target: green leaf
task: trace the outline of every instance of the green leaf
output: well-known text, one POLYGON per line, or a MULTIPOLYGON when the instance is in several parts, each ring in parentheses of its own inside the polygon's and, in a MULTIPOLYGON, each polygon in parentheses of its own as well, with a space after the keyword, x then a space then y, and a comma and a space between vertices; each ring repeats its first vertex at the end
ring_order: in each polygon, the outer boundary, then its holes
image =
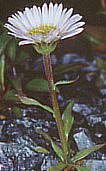
POLYGON ((0 55, 1 55, 6 46, 7 41, 6 43, 7 37, 7 33, 2 33, 4 34, 0 35, 0 55))
POLYGON ((14 115, 15 113, 16 118, 21 119, 22 117, 22 113, 20 108, 15 106, 13 108, 12 106, 12 111, 14 115))
POLYGON ((18 98, 19 96, 20 101, 24 104, 29 105, 33 105, 38 106, 52 113, 54 113, 52 109, 53 108, 51 108, 48 106, 42 104, 36 100, 31 98, 26 97, 17 95, 18 98))
POLYGON ((22 90, 21 77, 17 78, 11 79, 11 81, 14 87, 17 91, 22 91, 22 90))
POLYGON ((19 55, 16 59, 17 64, 18 63, 26 61, 29 57, 30 59, 30 56, 27 52, 23 51, 22 50, 19 54, 19 55))
POLYGON ((66 167, 67 165, 63 163, 58 163, 58 164, 51 166, 46 170, 48 171, 60 171, 66 167))
POLYGON ((62 149, 56 144, 48 134, 40 130, 37 131, 37 132, 43 135, 45 139, 46 139, 51 142, 52 147, 55 152, 59 158, 63 161, 64 161, 64 157, 62 149))
POLYGON ((100 44, 104 42, 105 44, 106 40, 101 39, 97 39, 89 33, 85 33, 87 34, 85 35, 87 39, 91 42, 96 44, 100 44))
POLYGON ((46 154, 50 153, 49 152, 49 151, 43 147, 39 146, 38 146, 33 149, 37 152, 43 153, 46 154))
POLYGON ((44 91, 46 92, 49 91, 48 84, 47 80, 43 79, 34 79, 30 81, 26 84, 26 88, 33 91, 38 91, 43 92, 41 91, 45 92, 44 91))
POLYGON ((19 101, 19 99, 20 98, 16 97, 16 91, 14 90, 10 90, 8 91, 7 91, 3 97, 4 100, 13 101, 19 101))
POLYGON ((102 59, 98 57, 97 56, 96 61, 97 67, 100 69, 105 69, 106 67, 105 63, 104 63, 103 59, 102 59))
POLYGON ((51 142, 52 147, 59 158, 63 161, 64 161, 64 155, 62 150, 57 144, 52 141, 51 142))
POLYGON ((71 101, 67 106, 64 112, 63 113, 62 117, 64 128, 65 135, 66 137, 66 141, 68 141, 68 136, 71 130, 73 124, 74 118, 72 115, 72 108, 74 104, 74 101, 71 101))
POLYGON ((66 164, 61 162, 53 166, 49 167, 47 171, 60 171, 65 168, 69 169, 70 168, 75 168, 79 171, 90 171, 90 169, 82 166, 70 164, 66 164))
POLYGON ((106 144, 99 144, 101 145, 96 145, 89 148, 85 148, 83 149, 79 152, 72 158, 71 159, 72 162, 75 162, 84 158, 90 154, 91 153, 97 150, 98 150, 106 145, 106 144))
POLYGON ((15 59, 16 53, 16 44, 14 40, 13 40, 9 41, 9 42, 6 49, 7 55, 10 59, 13 64, 15 59))
POLYGON ((84 67, 89 66, 87 64, 79 63, 73 63, 69 64, 63 64, 65 65, 62 64, 57 66, 59 67, 55 68, 54 69, 54 74, 57 75, 63 74, 67 72, 72 71, 83 68, 84 67))
POLYGON ((79 171, 92 171, 90 169, 82 166, 75 166, 75 168, 79 171))
POLYGON ((59 81, 55 83, 55 86, 59 85, 70 84, 78 80, 79 76, 74 80, 72 80, 66 81, 68 80, 59 81))
POLYGON ((2 89, 4 90, 5 89, 4 82, 4 75, 5 61, 5 57, 3 53, 0 57, 0 84, 2 89))
POLYGON ((79 171, 90 171, 90 169, 82 166, 70 164, 67 164, 67 167, 70 168, 74 167, 75 168, 79 171))

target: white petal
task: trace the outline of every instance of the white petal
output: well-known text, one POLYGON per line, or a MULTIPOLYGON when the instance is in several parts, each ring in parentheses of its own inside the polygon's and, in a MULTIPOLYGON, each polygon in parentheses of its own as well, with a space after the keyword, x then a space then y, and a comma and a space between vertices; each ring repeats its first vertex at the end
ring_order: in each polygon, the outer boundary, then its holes
POLYGON ((84 30, 84 28, 79 28, 77 29, 72 32, 66 34, 66 36, 64 33, 64 36, 61 36, 61 39, 65 39, 66 38, 71 37, 78 34, 84 30))
POLYGON ((47 4, 45 2, 42 8, 42 24, 45 24, 43 25, 48 24, 48 13, 47 4))
POLYGON ((70 16, 71 17, 73 10, 73 8, 70 9, 64 14, 62 23, 59 23, 63 26, 61 27, 65 26, 65 25, 69 20, 70 16))
POLYGON ((54 25, 57 25, 61 16, 62 12, 62 8, 63 8, 62 4, 60 4, 57 9, 56 13, 53 14, 55 14, 54 21, 54 25))
POLYGON ((75 24, 73 24, 73 25, 68 27, 67 30, 65 29, 67 32, 71 32, 71 31, 83 26, 85 23, 86 22, 79 22, 75 24))
POLYGON ((35 19, 36 25, 38 25, 42 24, 41 21, 40 15, 38 10, 36 6, 35 7, 34 5, 32 10, 34 19, 35 19))
POLYGON ((82 16, 78 15, 80 14, 76 14, 72 16, 66 23, 63 27, 62 30, 67 30, 67 28, 68 28, 82 19, 82 16))
POLYGON ((20 45, 30 44, 34 44, 34 42, 27 40, 22 40, 24 41, 20 41, 19 44, 20 45))
POLYGON ((49 5, 49 24, 52 24, 53 22, 54 13, 53 10, 54 10, 53 5, 51 2, 49 5))

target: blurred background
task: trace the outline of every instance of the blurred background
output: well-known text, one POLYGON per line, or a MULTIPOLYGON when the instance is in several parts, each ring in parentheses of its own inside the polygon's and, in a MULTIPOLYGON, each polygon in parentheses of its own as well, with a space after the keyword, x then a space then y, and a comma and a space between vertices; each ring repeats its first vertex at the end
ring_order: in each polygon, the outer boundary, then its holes
MULTIPOLYGON (((53 1, 52 2, 57 3, 63 3, 64 5, 64 7, 71 8, 69 7, 74 7, 76 13, 77 12, 78 12, 84 16, 87 23, 97 24, 95 23, 99 22, 97 23, 100 24, 100 22, 104 22, 102 21, 100 21, 98 17, 95 17, 95 14, 96 16, 98 12, 103 6, 103 1, 102 3, 100 2, 105 0, 82 0, 84 1, 80 0, 51 0, 53 1)), ((12 0, 0 0, 0 19, 4 21, 6 21, 7 17, 14 13, 18 10, 23 10, 26 6, 30 7, 34 5, 41 6, 44 2, 48 2, 47 3, 51 2, 50 0, 20 0, 16 1, 12 0)), ((106 24, 106 21, 105 22, 106 24)))

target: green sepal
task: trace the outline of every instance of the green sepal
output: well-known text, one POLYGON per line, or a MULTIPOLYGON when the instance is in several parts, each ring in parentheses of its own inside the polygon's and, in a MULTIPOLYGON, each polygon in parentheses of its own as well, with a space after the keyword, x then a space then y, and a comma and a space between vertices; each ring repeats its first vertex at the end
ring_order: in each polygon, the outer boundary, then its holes
POLYGON ((54 43, 40 43, 33 45, 33 46, 38 53, 43 55, 47 55, 54 51, 57 45, 57 42, 52 42, 54 43))
POLYGON ((74 101, 71 101, 67 106, 65 110, 62 115, 63 124, 64 128, 65 135, 66 137, 66 141, 68 141, 68 137, 72 127, 74 120, 74 118, 72 114, 72 108, 74 104, 74 101))
POLYGON ((24 104, 29 105, 33 105, 38 106, 52 113, 54 113, 54 112, 51 107, 50 107, 46 105, 41 104, 41 103, 34 99, 22 96, 17 95, 18 98, 19 96, 20 101, 24 104))
POLYGON ((71 157, 71 161, 75 163, 75 162, 84 158, 90 154, 91 153, 97 150, 98 150, 106 145, 106 143, 104 144, 103 144, 92 146, 89 148, 85 148, 78 152, 77 153, 72 159, 71 157))

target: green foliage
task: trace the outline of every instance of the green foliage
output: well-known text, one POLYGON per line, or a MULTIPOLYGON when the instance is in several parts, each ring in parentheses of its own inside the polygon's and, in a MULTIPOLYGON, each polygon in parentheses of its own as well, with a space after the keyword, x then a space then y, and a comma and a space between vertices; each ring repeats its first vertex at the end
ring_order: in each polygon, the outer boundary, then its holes
POLYGON ((65 135, 66 137, 67 142, 68 141, 68 137, 72 127, 74 120, 74 118, 72 114, 72 108, 74 104, 74 101, 71 101, 67 106, 64 112, 63 113, 62 117, 64 128, 65 135))
POLYGON ((38 133, 42 134, 46 140, 50 141, 53 149, 54 151, 61 160, 64 161, 64 155, 62 150, 52 139, 48 134, 42 131, 38 131, 38 133))
POLYGON ((33 105, 38 106, 50 112, 50 113, 54 113, 52 109, 53 108, 51 108, 48 106, 42 104, 36 100, 31 98, 26 97, 17 95, 18 98, 19 96, 20 101, 24 104, 29 105, 33 105))
POLYGON ((63 64, 65 65, 62 64, 58 65, 58 67, 54 69, 54 75, 58 76, 59 75, 63 74, 67 72, 74 71, 78 69, 80 69, 89 65, 81 63, 71 63, 69 64, 63 64))
POLYGON ((55 86, 59 85, 70 84, 75 82, 75 80, 76 82, 79 77, 78 77, 74 80, 68 80, 70 81, 67 80, 59 81, 55 83, 55 86))
POLYGON ((52 141, 54 140, 51 140, 51 144, 53 149, 59 158, 63 161, 64 161, 64 155, 62 150, 57 144, 52 141))
POLYGON ((102 70, 102 69, 106 69, 106 65, 103 60, 104 59, 102 59, 98 57, 96 59, 96 64, 98 68, 102 70))
POLYGON ((106 145, 106 144, 102 144, 98 145, 92 146, 89 148, 85 148, 83 149, 79 152, 72 158, 71 157, 71 161, 75 163, 75 162, 84 158, 90 154, 91 153, 97 150, 98 150, 106 145))
POLYGON ((30 81, 26 84, 26 88, 29 90, 34 91, 46 92, 49 91, 48 84, 47 80, 43 79, 34 79, 30 81))
POLYGON ((106 65, 103 59, 102 59, 98 57, 96 59, 96 64, 100 71, 100 73, 99 77, 98 77, 96 82, 98 87, 102 87, 106 86, 106 65))
POLYGON ((7 101, 15 101, 13 102, 19 101, 19 99, 16 95, 16 91, 13 89, 11 90, 9 90, 4 94, 3 99, 7 101))
POLYGON ((20 108, 16 106, 13 106, 12 108, 12 112, 15 114, 16 118, 21 119, 22 117, 22 113, 20 108))
POLYGON ((21 52, 17 55, 20 55, 15 59, 16 63, 19 63, 20 65, 20 63, 25 61, 30 58, 30 55, 26 52, 22 50, 23 51, 19 51, 21 52))
POLYGON ((43 147, 39 146, 38 146, 33 149, 37 152, 43 153, 46 154, 50 153, 49 152, 49 151, 43 147))
POLYGON ((91 170, 87 168, 82 166, 70 164, 66 163, 68 164, 66 164, 62 162, 59 163, 53 166, 49 167, 47 171, 62 171, 62 169, 66 168, 70 169, 68 168, 72 169, 70 168, 75 168, 79 171, 89 171, 91 170))
POLYGON ((4 76, 5 62, 5 55, 3 53, 0 57, 0 85, 3 90, 5 89, 4 80, 4 76))
POLYGON ((65 164, 61 162, 57 164, 50 167, 49 167, 47 171, 60 171, 66 167, 66 164, 65 164))
POLYGON ((19 91, 17 92, 22 92, 22 82, 21 84, 22 80, 21 75, 20 77, 12 79, 11 78, 11 82, 15 90, 19 91))
POLYGON ((15 40, 13 40, 9 41, 9 43, 7 44, 6 51, 7 55, 9 58, 12 64, 14 64, 16 53, 16 45, 15 40))
POLYGON ((5 49, 7 44, 9 40, 7 39, 8 37, 6 33, 5 32, 1 34, 0 37, 0 56, 2 54, 5 49))
POLYGON ((90 169, 82 166, 79 166, 75 165, 75 168, 79 171, 92 171, 90 169))

